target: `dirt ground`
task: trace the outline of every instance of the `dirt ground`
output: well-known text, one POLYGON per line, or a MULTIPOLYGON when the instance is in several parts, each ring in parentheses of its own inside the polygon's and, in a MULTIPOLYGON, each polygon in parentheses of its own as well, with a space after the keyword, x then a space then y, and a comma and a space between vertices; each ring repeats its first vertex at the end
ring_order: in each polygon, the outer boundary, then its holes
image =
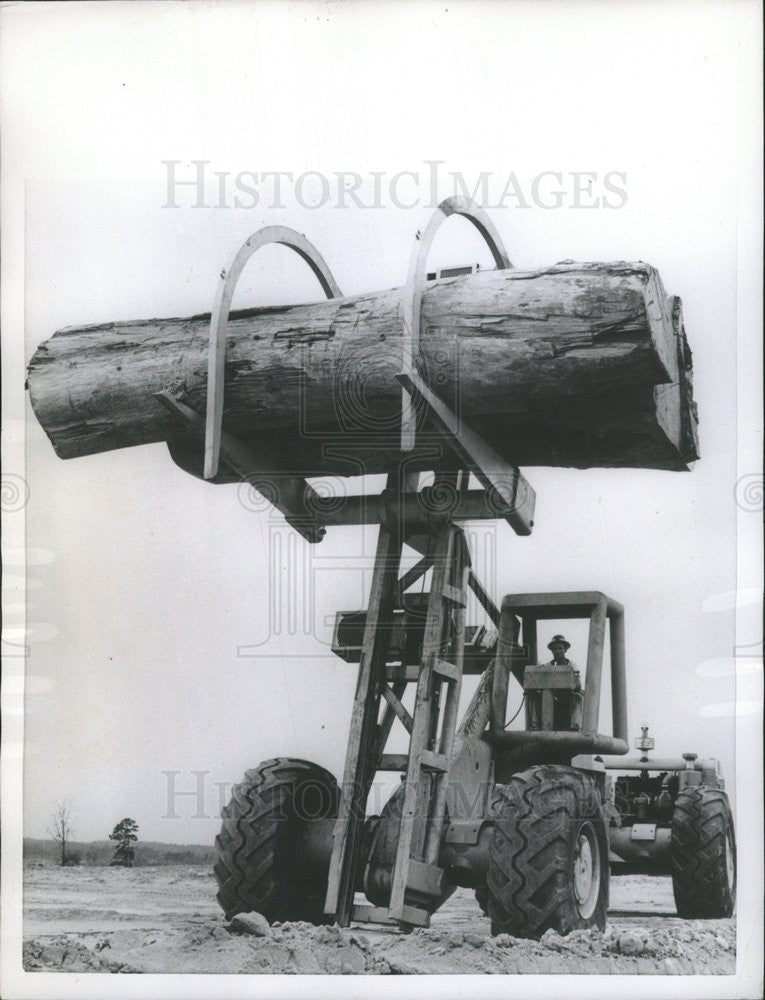
POLYGON ((384 927, 359 926, 343 929, 296 923, 276 925, 263 937, 231 933, 215 900, 215 882, 209 869, 196 866, 113 868, 28 866, 24 875, 24 966, 27 971, 193 973, 452 974, 456 973, 617 974, 733 974, 735 970, 735 920, 680 920, 675 913, 670 879, 639 876, 613 878, 607 931, 578 931, 564 938, 549 931, 540 942, 490 935, 490 927, 469 890, 459 890, 432 918, 431 927, 406 934, 384 927))

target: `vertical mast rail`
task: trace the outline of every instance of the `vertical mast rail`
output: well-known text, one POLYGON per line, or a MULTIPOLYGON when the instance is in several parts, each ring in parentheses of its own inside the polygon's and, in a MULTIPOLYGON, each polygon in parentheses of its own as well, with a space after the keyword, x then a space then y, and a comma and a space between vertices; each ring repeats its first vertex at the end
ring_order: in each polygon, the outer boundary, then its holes
POLYGON ((346 927, 351 918, 361 834, 365 818, 366 803, 376 766, 376 754, 378 743, 378 719, 381 685, 384 681, 386 657, 389 644, 395 591, 398 583, 401 543, 398 525, 380 525, 370 597, 351 721, 339 812, 335 827, 325 907, 325 912, 334 915, 338 923, 346 927))

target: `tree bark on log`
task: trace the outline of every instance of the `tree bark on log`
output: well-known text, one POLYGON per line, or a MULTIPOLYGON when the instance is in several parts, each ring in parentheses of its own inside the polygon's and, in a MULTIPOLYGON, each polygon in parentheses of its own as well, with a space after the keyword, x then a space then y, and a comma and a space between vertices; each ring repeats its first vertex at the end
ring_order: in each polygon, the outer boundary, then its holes
MULTIPOLYGON (((657 272, 645 263, 577 264, 566 262, 547 269, 490 271, 429 284, 423 296, 419 367, 429 387, 505 459, 518 465, 684 469, 697 457, 697 420, 692 395, 692 366, 678 299, 667 297, 657 272)), ((399 461, 401 389, 396 377, 402 366, 401 308, 403 288, 311 304, 241 311, 230 315, 225 371, 224 428, 254 448, 274 455, 280 469, 316 475, 329 472, 346 476, 387 471, 399 461)), ((67 458, 166 440, 175 461, 195 475, 202 474, 200 445, 187 438, 153 395, 165 388, 200 413, 205 413, 209 314, 182 319, 157 319, 64 329, 39 346, 30 362, 27 382, 34 411, 60 457, 67 458)), ((424 428, 408 468, 430 469, 451 465, 452 458, 424 428)), ((223 470, 217 481, 232 479, 223 470)))

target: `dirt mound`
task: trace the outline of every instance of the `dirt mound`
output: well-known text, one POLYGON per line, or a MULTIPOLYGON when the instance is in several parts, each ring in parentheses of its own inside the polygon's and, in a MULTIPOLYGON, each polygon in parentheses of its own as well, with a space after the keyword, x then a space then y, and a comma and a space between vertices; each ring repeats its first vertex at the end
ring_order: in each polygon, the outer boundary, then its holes
POLYGON ((563 939, 550 931, 538 942, 501 935, 492 939, 489 920, 481 913, 470 890, 460 888, 432 918, 431 927, 408 934, 374 924, 343 929, 302 923, 252 924, 263 936, 236 932, 227 925, 215 900, 215 883, 209 868, 165 868, 119 869, 28 869, 24 881, 24 967, 29 971, 185 973, 390 974, 530 973, 545 974, 732 974, 735 970, 735 920, 690 921, 676 917, 670 879, 629 876, 613 879, 607 932, 577 931, 563 939))
POLYGON ((262 937, 234 932, 220 920, 208 926, 195 925, 149 932, 134 931, 59 936, 28 941, 24 948, 24 966, 27 970, 179 972, 200 972, 266 974, 466 974, 470 973, 603 974, 729 974, 735 971, 735 942, 733 926, 688 921, 684 927, 659 930, 617 924, 605 932, 576 931, 564 938, 550 931, 538 942, 501 935, 493 939, 483 930, 417 929, 410 934, 390 933, 374 938, 354 928, 318 927, 300 922, 273 925, 262 937))
POLYGON ((72 935, 59 935, 51 938, 35 939, 24 943, 22 953, 24 970, 30 971, 53 970, 67 972, 136 972, 141 970, 129 966, 125 963, 111 958, 104 950, 110 948, 110 943, 107 937, 102 937, 96 941, 85 941, 74 939, 72 935))

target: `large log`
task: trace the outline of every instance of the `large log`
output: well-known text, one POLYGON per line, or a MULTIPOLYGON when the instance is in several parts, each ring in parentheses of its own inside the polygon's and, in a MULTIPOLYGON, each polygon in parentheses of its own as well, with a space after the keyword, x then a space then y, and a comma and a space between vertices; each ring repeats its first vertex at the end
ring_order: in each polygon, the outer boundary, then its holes
MULTIPOLYGON (((692 397, 691 364, 678 300, 667 297, 657 272, 645 263, 577 264, 566 262, 544 270, 484 272, 429 284, 423 297, 420 367, 428 385, 501 455, 517 465, 614 466, 684 469, 697 457, 696 416, 692 397)), ((224 428, 273 460, 280 467, 308 475, 329 472, 346 475, 387 471, 397 459, 401 401, 400 373, 402 362, 401 308, 403 288, 306 305, 241 311, 230 316, 225 373, 224 428)), ((209 314, 183 319, 159 319, 63 329, 37 348, 28 368, 28 386, 34 411, 60 457, 67 458, 166 440, 176 461, 190 472, 201 473, 199 444, 186 437, 153 395, 166 388, 200 413, 205 413, 209 314)), ((409 468, 448 466, 450 457, 423 433, 409 468)))

